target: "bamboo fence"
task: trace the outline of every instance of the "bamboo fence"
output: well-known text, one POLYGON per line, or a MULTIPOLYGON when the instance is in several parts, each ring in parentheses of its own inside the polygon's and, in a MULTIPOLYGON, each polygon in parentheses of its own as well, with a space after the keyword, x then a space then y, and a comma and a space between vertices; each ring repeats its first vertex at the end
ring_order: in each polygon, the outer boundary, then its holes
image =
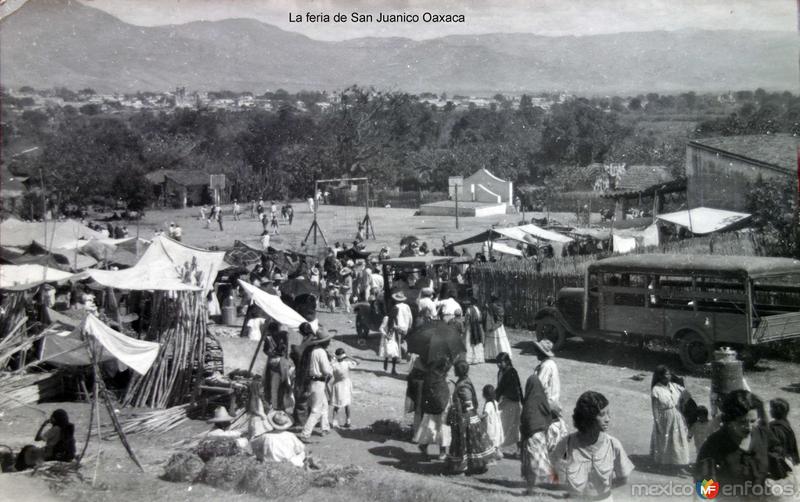
POLYGON ((123 401, 123 406, 162 408, 182 404, 190 398, 194 379, 197 372, 202 372, 207 326, 207 304, 204 300, 205 294, 201 291, 158 291, 154 293, 151 321, 145 339, 157 342, 161 344, 158 356, 149 371, 143 376, 136 375, 130 382, 123 401))
MULTIPOLYGON (((532 329, 534 324, 533 318, 536 312, 547 305, 548 296, 554 298, 562 287, 582 287, 586 270, 591 263, 609 255, 580 255, 545 260, 538 271, 536 262, 528 260, 506 259, 496 262, 477 265, 471 269, 471 278, 475 296, 479 304, 489 304, 491 292, 498 294, 505 307, 505 323, 511 327, 532 329)), ((751 234, 728 233, 722 235, 689 239, 670 243, 657 247, 638 249, 634 253, 739 255, 752 256, 763 255, 763 245, 751 234)))

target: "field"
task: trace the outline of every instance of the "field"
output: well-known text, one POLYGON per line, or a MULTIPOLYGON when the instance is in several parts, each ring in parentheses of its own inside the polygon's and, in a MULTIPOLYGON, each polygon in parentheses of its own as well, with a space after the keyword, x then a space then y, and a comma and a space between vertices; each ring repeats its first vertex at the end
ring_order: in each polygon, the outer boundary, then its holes
MULTIPOLYGON (((478 477, 445 476, 440 461, 422 462, 415 445, 373 433, 368 427, 380 418, 410 422, 411 416, 403 416, 406 365, 398 368, 402 375, 395 377, 385 373, 377 354, 377 335, 373 334, 367 347, 357 347, 353 315, 320 313, 320 323, 339 332, 330 350, 342 347, 361 364, 352 372, 354 385, 353 430, 338 430, 323 438, 315 436, 309 450, 328 464, 359 464, 366 471, 352 484, 330 489, 313 488, 299 500, 354 501, 424 501, 508 500, 522 496, 524 488, 517 459, 505 458, 478 477)), ((665 476, 649 466, 648 455, 652 418, 649 394, 651 373, 658 363, 680 368, 675 354, 606 343, 572 340, 556 355, 562 382, 561 401, 567 423, 577 396, 589 389, 605 393, 612 406, 611 434, 619 438, 637 467, 627 486, 615 490, 615 500, 634 500, 631 484, 671 482, 686 486, 691 480, 665 476)), ((220 491, 207 486, 169 483, 158 479, 177 442, 209 429, 205 422, 194 421, 161 437, 134 435, 129 438, 145 467, 145 473, 138 472, 116 440, 92 441, 83 472, 88 483, 73 482, 49 491, 45 482, 26 474, 0 475, 0 494, 14 493, 13 500, 48 500, 48 496, 64 500, 139 502, 150 500, 251 501, 257 497, 220 491), (100 460, 95 487, 90 486, 99 453, 100 460)), ((413 234, 437 246, 443 234, 455 241, 497 222, 518 220, 516 214, 496 219, 461 219, 461 230, 455 231, 453 218, 414 217, 413 210, 375 209, 370 211, 378 239, 368 243, 371 251, 388 244, 395 254, 400 235, 413 234)), ((193 245, 227 247, 236 239, 256 243, 261 225, 248 217, 238 222, 226 217, 224 231, 203 228, 206 224, 197 220, 195 209, 179 211, 152 211, 140 227, 142 237, 150 237, 154 228, 174 220, 184 228, 185 242, 193 245)), ((44 403, 32 408, 18 408, 0 417, 0 442, 17 450, 31 439, 42 420, 56 407, 66 408, 77 427, 76 436, 82 445, 90 406, 84 403, 44 403)), ((765 399, 781 396, 789 401, 794 411, 800 409, 800 369, 793 364, 768 360, 746 376, 751 389, 765 399)), ((352 240, 356 220, 364 216, 356 208, 321 207, 320 224, 330 240, 352 240)), ((509 330, 515 366, 524 382, 531 375, 536 363, 532 350, 530 331, 509 330)), ((247 367, 256 342, 237 338, 223 338, 226 370, 247 367)), ((280 236, 272 241, 277 245, 299 246, 312 219, 306 208, 298 203, 293 227, 282 226, 280 236)), ((496 384, 496 366, 487 363, 471 367, 471 378, 478 389, 489 383, 496 384)), ((708 403, 709 379, 690 375, 686 384, 699 404, 708 403)), ((550 500, 563 496, 558 492, 545 492, 533 499, 550 500)), ((260 357, 255 368, 265 367, 260 357)), ((560 215, 563 222, 570 215, 560 215)))

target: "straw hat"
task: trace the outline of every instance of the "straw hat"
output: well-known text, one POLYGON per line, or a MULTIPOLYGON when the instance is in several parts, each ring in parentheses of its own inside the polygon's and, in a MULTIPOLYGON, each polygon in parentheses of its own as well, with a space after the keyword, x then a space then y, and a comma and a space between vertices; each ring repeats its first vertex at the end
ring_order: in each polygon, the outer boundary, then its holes
POLYGON ((220 406, 215 409, 213 418, 207 420, 207 423, 221 423, 232 422, 235 420, 234 417, 230 416, 227 410, 224 406, 220 406))
POLYGON ((274 430, 279 431, 284 431, 292 427, 293 423, 292 419, 286 412, 279 410, 271 410, 267 415, 267 420, 274 430))
POLYGON ((333 333, 324 334, 321 332, 317 332, 308 340, 307 345, 310 346, 318 345, 324 343, 333 339, 334 335, 333 333))
POLYGON ((315 266, 311 268, 310 273, 312 275, 319 275, 320 272, 319 269, 315 266))
POLYGON ((555 357, 552 351, 553 345, 552 341, 546 339, 541 340, 533 342, 538 351, 549 357, 555 357))
POLYGON ((434 292, 433 288, 429 287, 424 287, 420 290, 420 294, 423 296, 429 296, 427 297, 433 296, 434 292))
POLYGON ((350 259, 346 261, 346 267, 354 267, 354 261, 350 259))
POLYGON ((398 292, 391 295, 392 299, 393 299, 398 302, 405 302, 407 299, 403 292, 398 292))
POLYGON ((352 271, 350 268, 346 267, 345 267, 340 270, 340 275, 344 276, 349 275, 353 272, 352 271))

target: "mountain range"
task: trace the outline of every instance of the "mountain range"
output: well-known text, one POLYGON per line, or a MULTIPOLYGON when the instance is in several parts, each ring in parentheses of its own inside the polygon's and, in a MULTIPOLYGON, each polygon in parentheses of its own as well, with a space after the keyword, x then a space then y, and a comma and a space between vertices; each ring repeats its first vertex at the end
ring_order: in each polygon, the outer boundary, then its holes
POLYGON ((9 87, 28 85, 38 88, 62 86, 74 89, 90 87, 100 92, 165 91, 182 85, 192 90, 222 90, 262 92, 269 90, 336 90, 355 84, 393 90, 481 94, 562 91, 580 94, 634 94, 642 92, 720 92, 743 89, 798 90, 798 38, 795 32, 712 30, 655 31, 583 36, 542 36, 531 34, 458 35, 420 41, 402 38, 362 38, 335 42, 315 40, 253 19, 236 19, 147 27, 130 25, 103 11, 71 0, 31 0, 0 22, 0 84, 9 87))

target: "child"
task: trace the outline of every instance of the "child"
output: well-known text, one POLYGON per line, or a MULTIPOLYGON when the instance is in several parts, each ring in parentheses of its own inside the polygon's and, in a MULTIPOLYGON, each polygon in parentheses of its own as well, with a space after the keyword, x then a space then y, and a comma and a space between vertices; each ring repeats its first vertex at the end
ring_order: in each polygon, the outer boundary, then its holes
POLYGON ((770 401, 770 414, 773 420, 769 424, 769 429, 774 441, 770 448, 770 465, 773 477, 777 479, 782 479, 790 476, 794 466, 798 465, 800 462, 795 434, 787 418, 789 410, 789 405, 787 401, 781 398, 777 398, 770 401))
POLYGON ((504 458, 500 447, 504 441, 504 434, 498 411, 496 395, 494 386, 490 385, 486 385, 483 389, 483 396, 485 401, 483 411, 481 415, 486 432, 495 447, 497 459, 504 458))
POLYGON ((274 230, 274 234, 278 234, 279 233, 278 228, 278 220, 277 213, 273 212, 271 216, 271 221, 270 228, 274 230))
POLYGON ((379 330, 381 334, 381 338, 378 356, 384 359, 384 371, 388 371, 388 365, 390 358, 392 363, 392 375, 396 375, 396 365, 401 355, 396 331, 393 326, 389 327, 389 316, 384 316, 379 330))
POLYGON ((709 422, 708 411, 706 407, 701 405, 696 408, 696 421, 689 429, 689 438, 694 440, 696 450, 698 452, 708 437, 715 430, 712 430, 712 423, 709 422))
POLYGON ((335 352, 335 359, 332 363, 333 374, 334 380, 333 380, 331 404, 333 408, 333 417, 331 422, 333 427, 339 427, 337 416, 339 408, 344 408, 346 419, 343 428, 351 428, 351 418, 350 407, 352 395, 352 383, 349 375, 350 369, 358 365, 358 362, 348 357, 343 348, 338 348, 335 352))

